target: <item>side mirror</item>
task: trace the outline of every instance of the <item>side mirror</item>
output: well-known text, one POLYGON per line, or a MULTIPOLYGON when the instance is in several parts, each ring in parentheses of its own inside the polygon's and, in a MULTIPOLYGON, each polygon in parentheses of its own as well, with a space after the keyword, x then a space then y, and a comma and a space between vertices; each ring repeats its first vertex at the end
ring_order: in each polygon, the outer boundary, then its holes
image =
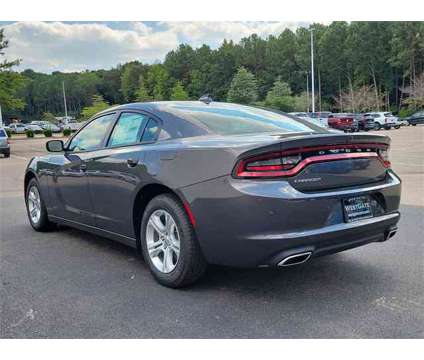
POLYGON ((62 140, 51 140, 46 143, 46 147, 47 151, 52 152, 60 152, 64 151, 64 144, 62 140))

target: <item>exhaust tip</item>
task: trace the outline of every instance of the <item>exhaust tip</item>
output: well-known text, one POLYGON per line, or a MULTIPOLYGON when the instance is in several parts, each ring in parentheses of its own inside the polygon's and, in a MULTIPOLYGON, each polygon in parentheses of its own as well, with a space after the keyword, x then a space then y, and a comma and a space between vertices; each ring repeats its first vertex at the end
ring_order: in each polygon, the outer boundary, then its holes
POLYGON ((282 260, 278 263, 278 266, 284 267, 298 265, 304 263, 309 260, 312 254, 312 252, 304 252, 296 254, 287 257, 282 260))
POLYGON ((389 231, 386 234, 385 240, 387 240, 391 238, 397 233, 397 229, 393 229, 389 231))

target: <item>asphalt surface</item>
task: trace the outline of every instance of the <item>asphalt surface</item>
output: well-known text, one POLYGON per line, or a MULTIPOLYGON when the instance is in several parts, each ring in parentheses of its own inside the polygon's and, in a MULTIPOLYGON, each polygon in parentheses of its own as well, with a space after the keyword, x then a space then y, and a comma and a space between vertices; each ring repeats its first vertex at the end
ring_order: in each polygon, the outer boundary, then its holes
POLYGON ((12 155, 10 159, 0 159, 0 297, 1 301, 0 338, 422 338, 424 334, 424 161, 423 154, 424 126, 387 131, 393 140, 392 153, 393 166, 403 179, 402 216, 399 233, 388 242, 372 244, 345 252, 313 260, 306 265, 282 269, 253 269, 245 270, 217 267, 211 267, 202 281, 190 288, 182 290, 171 290, 158 285, 152 278, 143 262, 132 249, 111 241, 75 230, 65 228, 52 233, 35 233, 27 221, 22 193, 24 168, 32 155, 44 153, 44 139, 12 140, 12 155))

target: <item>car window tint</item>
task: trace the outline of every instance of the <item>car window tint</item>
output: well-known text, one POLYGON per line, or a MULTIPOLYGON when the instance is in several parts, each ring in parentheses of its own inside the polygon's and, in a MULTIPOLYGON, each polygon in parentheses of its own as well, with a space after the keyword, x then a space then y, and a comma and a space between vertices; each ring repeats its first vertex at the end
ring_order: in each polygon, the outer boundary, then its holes
POLYGON ((118 146, 136 144, 134 143, 140 142, 143 129, 147 119, 146 115, 135 113, 122 113, 119 118, 118 122, 115 126, 109 141, 109 146, 118 146))
POLYGON ((6 132, 5 134, 4 130, 0 129, 0 137, 6 137, 6 132))
MULTIPOLYGON (((266 132, 282 132, 286 133, 295 132, 309 132, 313 129, 302 123, 292 118, 279 113, 262 109, 247 106, 237 105, 228 106, 224 105, 211 107, 183 105, 177 103, 174 107, 195 119, 212 132, 223 135, 231 135, 255 133, 266 132)), ((328 117, 329 113, 320 113, 328 117)))
POLYGON ((158 125, 157 121, 153 119, 149 119, 149 120, 143 134, 142 139, 143 143, 145 141, 155 141, 157 137, 157 133, 159 128, 158 125))
POLYGON ((100 148, 107 133, 114 120, 115 114, 109 114, 100 117, 92 121, 73 138, 68 148, 69 151, 79 151, 94 150, 100 148))

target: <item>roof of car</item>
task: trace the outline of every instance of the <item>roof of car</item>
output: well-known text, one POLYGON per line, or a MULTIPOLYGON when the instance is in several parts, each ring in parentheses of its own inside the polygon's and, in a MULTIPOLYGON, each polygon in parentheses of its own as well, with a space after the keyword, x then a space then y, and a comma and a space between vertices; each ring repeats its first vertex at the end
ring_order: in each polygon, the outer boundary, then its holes
POLYGON ((192 107, 203 107, 207 108, 216 107, 231 107, 248 106, 246 105, 241 105, 233 103, 217 102, 212 102, 208 104, 204 102, 200 101, 155 101, 153 102, 139 102, 131 103, 120 105, 110 108, 104 111, 119 110, 130 109, 147 110, 145 111, 154 110, 165 110, 168 108, 174 108, 179 106, 192 107))

